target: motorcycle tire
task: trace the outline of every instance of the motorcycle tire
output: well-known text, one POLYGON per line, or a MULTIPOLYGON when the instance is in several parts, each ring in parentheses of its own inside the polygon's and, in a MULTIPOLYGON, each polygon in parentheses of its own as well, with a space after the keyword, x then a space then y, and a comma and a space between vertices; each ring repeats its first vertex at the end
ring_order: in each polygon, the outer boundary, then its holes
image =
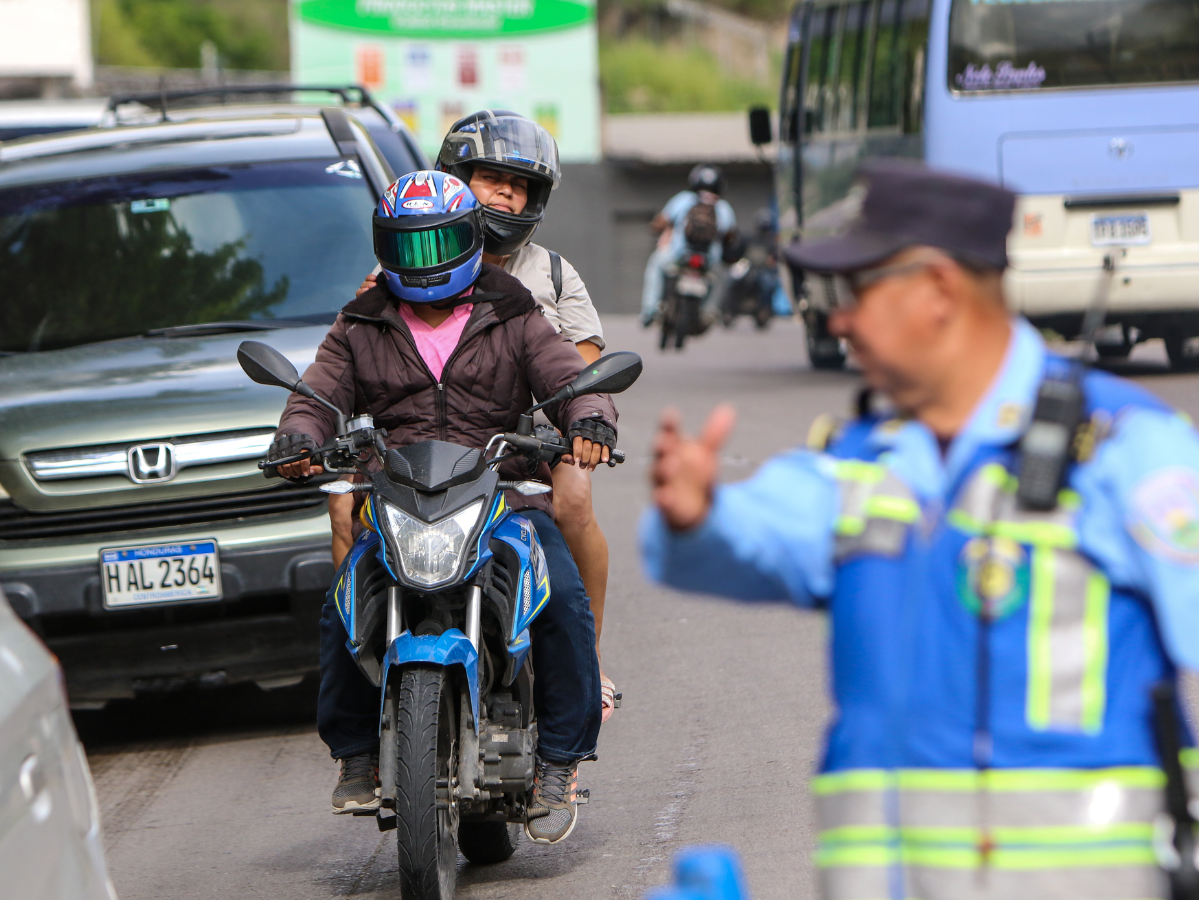
POLYGON ((492 821, 476 822, 460 822, 458 834, 458 845, 464 857, 473 864, 484 865, 500 863, 507 860, 513 855, 522 830, 519 824, 492 821))
POLYGON ((686 337, 691 333, 692 323, 692 313, 693 305, 690 299, 679 298, 676 308, 678 312, 675 320, 674 339, 674 345, 677 351, 683 349, 686 337))
POLYGON ((455 891, 457 855, 457 806, 450 789, 456 770, 456 695, 444 668, 406 668, 400 675, 396 711, 396 823, 401 900, 452 900, 455 891))

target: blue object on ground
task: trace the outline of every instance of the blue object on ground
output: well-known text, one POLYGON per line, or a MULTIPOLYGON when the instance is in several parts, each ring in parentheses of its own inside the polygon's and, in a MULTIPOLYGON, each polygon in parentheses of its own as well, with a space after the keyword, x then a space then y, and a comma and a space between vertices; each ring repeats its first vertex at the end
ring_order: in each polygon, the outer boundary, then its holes
POLYGON ((677 854, 674 862, 675 886, 657 889, 647 894, 645 900, 748 900, 738 859, 733 849, 722 846, 700 846, 686 849, 677 854))

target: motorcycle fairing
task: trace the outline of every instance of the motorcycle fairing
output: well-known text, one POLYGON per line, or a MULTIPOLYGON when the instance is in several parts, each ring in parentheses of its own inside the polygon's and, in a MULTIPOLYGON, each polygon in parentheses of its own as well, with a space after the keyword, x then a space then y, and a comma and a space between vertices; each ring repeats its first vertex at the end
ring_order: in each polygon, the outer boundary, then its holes
POLYGON ((478 572, 491 559, 492 554, 488 546, 492 535, 494 526, 508 509, 503 492, 498 492, 493 502, 492 507, 476 539, 472 562, 463 577, 464 582, 470 582, 478 572))
POLYGON ((516 594, 512 628, 509 638, 509 653, 513 652, 519 637, 544 607, 550 597, 548 570, 545 555, 532 522, 523 515, 513 514, 501 521, 492 533, 492 537, 502 541, 514 550, 520 561, 520 573, 519 588, 516 594))
POLYGON ((347 564, 343 567, 341 576, 334 588, 334 601, 340 617, 348 635, 354 635, 354 599, 356 584, 356 569, 362 558, 372 552, 377 552, 382 542, 377 533, 365 529, 351 548, 347 564))
POLYGON ((456 628, 449 628, 439 636, 429 635, 416 636, 405 630, 389 645, 382 662, 380 722, 382 722, 383 701, 386 695, 385 689, 392 670, 419 663, 444 667, 460 667, 465 675, 469 690, 476 733, 479 727, 478 655, 474 647, 464 633, 456 628))

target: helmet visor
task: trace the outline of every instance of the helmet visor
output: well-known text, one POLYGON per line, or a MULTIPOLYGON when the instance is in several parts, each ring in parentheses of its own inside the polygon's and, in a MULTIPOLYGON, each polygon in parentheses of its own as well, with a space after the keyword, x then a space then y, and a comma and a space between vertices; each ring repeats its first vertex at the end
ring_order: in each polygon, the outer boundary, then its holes
POLYGON ((377 260, 386 268, 394 270, 414 270, 431 269, 448 264, 474 250, 477 237, 476 229, 472 220, 466 219, 419 231, 397 230, 375 225, 375 247, 377 260))
POLYGON ((560 169, 557 146, 553 138, 546 129, 531 120, 518 116, 501 115, 481 118, 463 125, 445 138, 439 159, 440 164, 446 167, 468 163, 496 163, 540 177, 550 182, 556 188, 560 180, 560 169))

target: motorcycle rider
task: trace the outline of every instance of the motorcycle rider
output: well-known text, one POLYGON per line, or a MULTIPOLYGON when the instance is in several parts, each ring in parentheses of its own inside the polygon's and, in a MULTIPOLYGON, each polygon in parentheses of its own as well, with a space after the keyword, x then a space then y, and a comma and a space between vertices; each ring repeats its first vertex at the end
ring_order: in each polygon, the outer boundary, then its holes
MULTIPOLYGON (((552 136, 537 123, 506 109, 478 110, 453 123, 438 154, 438 167, 466 181, 483 207, 484 236, 483 261, 503 268, 523 283, 541 305, 550 323, 573 343, 587 364, 597 360, 605 346, 600 320, 582 280, 572 265, 558 256, 560 288, 554 283, 554 253, 530 241, 543 217, 552 190, 558 185, 561 176, 556 144, 552 136)), ((580 465, 559 464, 552 470, 554 517, 578 566, 591 603, 599 655, 607 586, 609 549, 593 510, 590 470, 580 465)), ((351 496, 330 496, 330 514, 334 535, 334 561, 337 565, 350 546, 351 496)), ((606 721, 615 709, 616 687, 603 672, 601 655, 602 721, 606 721)), ((367 276, 358 293, 375 286, 376 275, 367 276)))
MULTIPOLYGON (((389 448, 433 438, 482 449, 493 434, 513 430, 522 411, 571 382, 584 366, 582 357, 546 320, 528 289, 502 269, 482 262, 483 226, 480 205, 463 180, 449 173, 424 171, 402 177, 381 198, 374 219, 375 248, 384 278, 343 309, 304 376, 313 389, 343 410, 371 414, 379 427, 387 429, 389 448)), ((594 753, 600 722, 600 696, 593 621, 580 575, 543 495, 528 497, 510 491, 506 501, 534 524, 546 554, 552 588, 550 601, 531 627, 539 737, 534 791, 529 803, 526 833, 535 842, 554 843, 568 836, 576 821, 577 762, 594 753)), ((332 799, 335 814, 376 807, 379 693, 358 669, 345 646, 347 637, 330 592, 321 620, 321 686, 318 704, 318 731, 343 767, 332 799)), ((608 396, 591 394, 547 408, 547 414, 573 444, 574 458, 589 469, 606 459, 615 442, 615 409, 608 396)), ((333 414, 316 402, 294 394, 289 400, 267 459, 278 459, 321 445, 334 434, 333 414)), ((279 467, 284 477, 301 478, 322 470, 306 461, 279 467)), ((537 476, 548 482, 548 467, 541 462, 537 476)), ((507 477, 526 477, 506 464, 507 477)))
POLYGON ((659 237, 656 249, 647 262, 644 276, 641 312, 641 323, 646 327, 652 325, 661 302, 665 285, 666 269, 675 264, 687 250, 688 243, 685 234, 688 217, 698 205, 712 207, 715 219, 715 235, 709 247, 709 265, 715 267, 722 257, 722 246, 729 237, 735 235, 736 217, 731 205, 720 196, 723 188, 723 176, 719 167, 708 164, 698 164, 688 174, 688 188, 672 197, 650 223, 651 230, 659 237))

